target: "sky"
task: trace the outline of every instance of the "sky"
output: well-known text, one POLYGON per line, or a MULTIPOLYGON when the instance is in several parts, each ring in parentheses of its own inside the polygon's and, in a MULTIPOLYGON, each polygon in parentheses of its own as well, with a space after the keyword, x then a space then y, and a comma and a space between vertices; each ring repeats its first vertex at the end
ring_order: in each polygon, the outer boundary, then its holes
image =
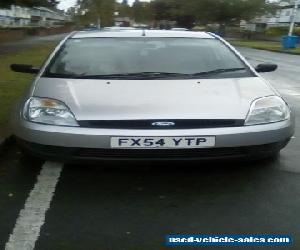
MULTIPOLYGON (((77 0, 60 0, 60 2, 58 6, 59 9, 66 10, 70 7, 74 6, 76 4, 77 0)), ((130 4, 135 1, 133 0, 129 0, 128 1, 130 4)), ((148 0, 142 0, 145 1, 150 1, 148 0)), ((120 2, 121 2, 121 0, 117 0, 120 2)))

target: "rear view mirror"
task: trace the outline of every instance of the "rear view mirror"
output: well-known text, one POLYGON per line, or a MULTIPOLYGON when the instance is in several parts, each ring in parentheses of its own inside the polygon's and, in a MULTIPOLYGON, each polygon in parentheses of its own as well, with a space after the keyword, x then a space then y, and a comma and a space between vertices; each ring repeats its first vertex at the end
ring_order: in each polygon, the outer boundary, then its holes
POLYGON ((268 72, 272 72, 274 71, 279 67, 275 64, 260 64, 254 69, 258 72, 261 73, 268 72))
POLYGON ((31 65, 21 64, 12 64, 10 67, 12 71, 23 73, 26 73, 35 74, 39 73, 40 68, 36 68, 31 65))

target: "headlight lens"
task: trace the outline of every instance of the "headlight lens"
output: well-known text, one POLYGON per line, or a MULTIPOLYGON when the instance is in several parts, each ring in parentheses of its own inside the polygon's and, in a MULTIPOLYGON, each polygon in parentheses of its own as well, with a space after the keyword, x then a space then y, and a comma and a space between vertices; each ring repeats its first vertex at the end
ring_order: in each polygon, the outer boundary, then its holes
POLYGON ((52 125, 67 126, 79 126, 74 116, 67 106, 61 102, 53 99, 32 97, 29 100, 25 108, 25 116, 29 121, 39 123, 52 125))
POLYGON ((278 96, 268 96, 270 97, 265 97, 258 99, 252 103, 250 110, 250 111, 246 120, 245 125, 254 125, 271 123, 278 122, 286 120, 290 118, 290 110, 288 106, 282 98, 278 96))

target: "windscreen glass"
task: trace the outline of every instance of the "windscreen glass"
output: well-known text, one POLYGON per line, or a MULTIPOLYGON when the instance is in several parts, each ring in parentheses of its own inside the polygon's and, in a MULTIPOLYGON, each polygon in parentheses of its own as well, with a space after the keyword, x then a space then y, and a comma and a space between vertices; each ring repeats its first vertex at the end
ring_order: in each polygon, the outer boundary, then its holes
POLYGON ((133 76, 138 77, 163 77, 191 77, 195 76, 200 77, 248 77, 253 75, 248 68, 228 47, 218 40, 214 39, 182 38, 140 38, 94 38, 70 39, 66 42, 47 68, 45 76, 50 77, 73 78, 104 78, 109 76, 120 77, 120 78, 133 76))

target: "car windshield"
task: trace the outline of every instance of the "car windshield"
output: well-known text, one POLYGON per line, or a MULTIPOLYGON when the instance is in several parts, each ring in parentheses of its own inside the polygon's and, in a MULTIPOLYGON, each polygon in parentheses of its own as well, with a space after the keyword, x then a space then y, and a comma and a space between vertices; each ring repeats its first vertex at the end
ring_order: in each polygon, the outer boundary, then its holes
POLYGON ((67 40, 50 63, 45 72, 44 77, 68 78, 101 79, 145 79, 168 78, 224 78, 247 77, 253 76, 253 74, 245 64, 224 44, 220 41, 216 39, 180 38, 154 38, 141 37, 137 38, 83 38, 79 39, 75 38, 67 40))

